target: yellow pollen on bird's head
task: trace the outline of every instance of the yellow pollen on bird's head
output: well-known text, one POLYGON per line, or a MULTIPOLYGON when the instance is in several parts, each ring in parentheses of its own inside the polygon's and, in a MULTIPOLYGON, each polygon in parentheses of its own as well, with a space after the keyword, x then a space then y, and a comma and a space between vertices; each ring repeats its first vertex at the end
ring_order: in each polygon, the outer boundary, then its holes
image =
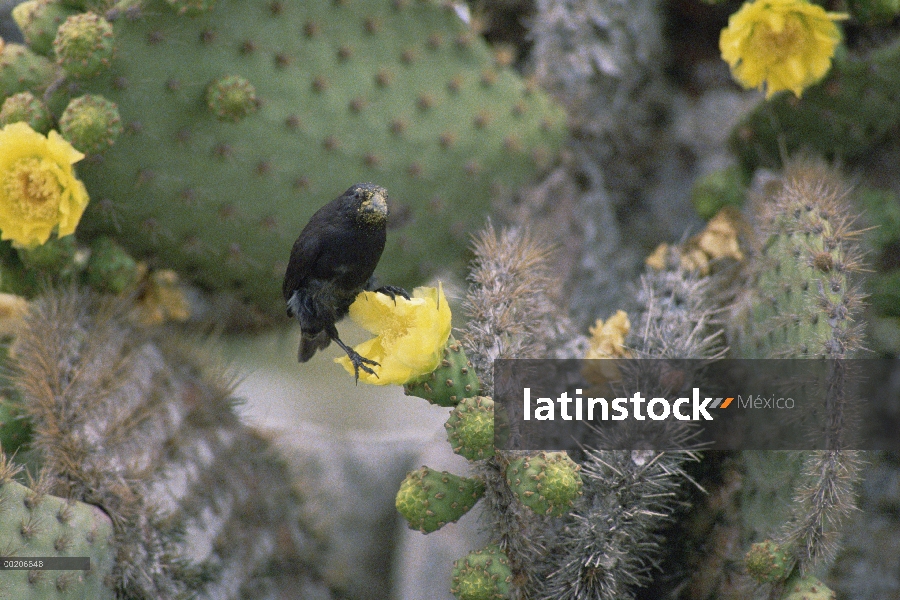
POLYGON ((384 188, 374 186, 371 188, 367 188, 362 191, 365 197, 361 203, 359 209, 360 219, 366 223, 382 223, 387 217, 388 212, 387 203, 387 194, 384 188))

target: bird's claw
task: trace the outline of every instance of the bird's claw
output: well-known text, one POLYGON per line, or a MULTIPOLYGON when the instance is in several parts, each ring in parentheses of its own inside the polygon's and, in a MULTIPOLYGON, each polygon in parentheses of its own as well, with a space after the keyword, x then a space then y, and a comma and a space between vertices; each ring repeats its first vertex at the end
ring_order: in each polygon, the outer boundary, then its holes
POLYGON ((388 296, 393 300, 396 306, 396 296, 398 295, 406 299, 406 300, 410 300, 410 297, 407 291, 401 287, 397 286, 388 285, 386 286, 382 286, 375 290, 376 293, 381 293, 388 296))
POLYGON ((349 359, 354 368, 356 381, 358 383, 360 368, 365 372, 378 378, 378 375, 367 365, 380 366, 380 363, 371 359, 364 357, 353 350, 349 350, 348 355, 349 359))

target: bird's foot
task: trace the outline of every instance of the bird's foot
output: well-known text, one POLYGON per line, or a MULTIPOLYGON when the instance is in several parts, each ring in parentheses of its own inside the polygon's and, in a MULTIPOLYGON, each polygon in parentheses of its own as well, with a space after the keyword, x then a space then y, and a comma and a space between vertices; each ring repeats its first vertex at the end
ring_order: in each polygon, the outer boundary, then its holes
POLYGON ((364 357, 352 349, 348 349, 347 352, 349 359, 354 368, 356 381, 358 383, 360 369, 367 373, 372 375, 378 378, 378 375, 367 365, 380 366, 380 363, 371 359, 364 357))
POLYGON ((396 296, 399 295, 407 300, 411 300, 408 292, 401 287, 388 285, 389 286, 382 286, 375 290, 376 293, 381 293, 388 296, 393 300, 396 306, 396 296))

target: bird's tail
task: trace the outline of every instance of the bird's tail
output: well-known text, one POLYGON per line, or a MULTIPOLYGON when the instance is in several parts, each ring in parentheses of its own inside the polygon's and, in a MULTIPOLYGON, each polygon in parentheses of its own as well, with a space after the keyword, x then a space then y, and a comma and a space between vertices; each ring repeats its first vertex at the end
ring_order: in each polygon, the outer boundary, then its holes
POLYGON ((331 339, 327 332, 323 330, 315 333, 302 332, 298 352, 298 362, 304 363, 310 360, 318 350, 327 348, 331 344, 331 339))

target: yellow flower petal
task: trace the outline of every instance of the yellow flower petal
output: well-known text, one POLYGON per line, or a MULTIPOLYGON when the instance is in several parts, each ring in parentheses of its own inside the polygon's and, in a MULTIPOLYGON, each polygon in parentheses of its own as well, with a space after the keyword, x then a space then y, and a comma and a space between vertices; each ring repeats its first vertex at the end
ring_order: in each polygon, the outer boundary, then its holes
POLYGON ((45 243, 55 229, 61 238, 74 232, 89 200, 86 188, 75 176, 72 164, 82 159, 84 155, 76 150, 54 130, 46 137, 32 130, 27 124, 19 122, 5 126, 0 132, 0 240, 13 240, 14 246, 31 247, 45 243))
MULTIPOLYGON (((438 366, 451 331, 451 312, 440 283, 438 288, 419 287, 414 290, 410 301, 398 296, 393 300, 384 294, 372 292, 361 292, 351 306, 349 315, 353 321, 377 336, 353 348, 361 355, 380 364, 373 367, 377 377, 360 370, 360 381, 376 385, 403 384, 422 375, 432 372, 438 366)), ((351 374, 355 373, 349 358, 345 356, 335 360, 351 374)))
POLYGON ((780 90, 789 90, 799 97, 804 89, 824 78, 830 68, 835 49, 841 38, 840 31, 833 21, 849 18, 846 14, 829 12, 805 0, 756 0, 746 3, 729 18, 729 23, 720 36, 720 49, 722 57, 729 65, 736 80, 748 89, 765 86, 767 99, 780 90))

